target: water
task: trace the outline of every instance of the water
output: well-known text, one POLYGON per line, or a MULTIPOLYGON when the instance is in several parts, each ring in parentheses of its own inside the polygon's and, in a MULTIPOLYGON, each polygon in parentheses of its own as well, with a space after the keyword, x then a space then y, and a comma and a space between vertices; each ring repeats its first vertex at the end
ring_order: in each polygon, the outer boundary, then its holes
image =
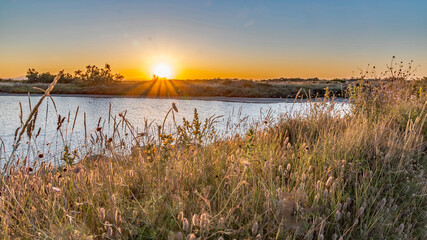
MULTIPOLYGON (((146 121, 152 126, 161 125, 173 102, 177 103, 178 111, 174 116, 179 125, 183 117, 192 120, 195 107, 199 114, 199 118, 203 120, 214 115, 219 117, 215 126, 218 131, 225 135, 229 134, 242 133, 247 130, 250 123, 263 121, 274 122, 280 114, 303 111, 309 107, 307 103, 293 103, 293 100, 275 99, 243 99, 201 100, 156 99, 144 98, 97 97, 89 96, 53 96, 53 100, 47 97, 39 109, 34 134, 41 130, 35 145, 26 151, 41 152, 46 152, 47 147, 51 153, 55 151, 51 148, 60 149, 65 140, 69 145, 80 145, 84 139, 84 112, 86 116, 86 122, 88 135, 95 132, 97 125, 102 126, 105 132, 111 131, 109 122, 113 121, 109 114, 111 104, 111 116, 118 118, 118 114, 126 112, 126 117, 137 129, 143 129, 146 121), (62 136, 57 130, 58 116, 66 117, 62 127, 62 136), (79 110, 75 119, 77 107, 79 110)), ((0 95, 0 135, 2 142, 0 149, 0 157, 5 158, 11 151, 16 129, 21 125, 20 114, 20 103, 21 101, 24 123, 30 112, 30 103, 33 108, 41 96, 31 96, 30 102, 27 95, 0 95)), ((20 146, 21 152, 25 150, 25 146, 34 145, 34 140, 29 140, 24 132, 24 137, 20 146)), ((166 120, 166 129, 172 130, 172 114, 166 120)), ((337 109, 343 109, 342 105, 338 105, 337 109)))

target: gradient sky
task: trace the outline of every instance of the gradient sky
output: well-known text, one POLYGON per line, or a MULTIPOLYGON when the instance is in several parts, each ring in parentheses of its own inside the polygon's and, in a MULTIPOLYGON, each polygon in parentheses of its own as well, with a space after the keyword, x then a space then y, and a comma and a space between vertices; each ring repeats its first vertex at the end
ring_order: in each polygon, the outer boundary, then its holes
POLYGON ((106 63, 111 64, 113 71, 123 74, 126 79, 149 79, 156 64, 165 62, 172 66, 176 78, 199 78, 230 77, 244 78, 309 77, 330 78, 351 77, 358 67, 366 67, 368 63, 375 65, 381 70, 394 54, 398 60, 408 61, 412 59, 421 66, 417 72, 417 76, 427 76, 427 0, 398 1, 390 0, 283 1, 203 0, 169 1, 81 0, 0 0, 0 78, 23 76, 30 67, 42 72, 48 71, 55 73, 62 69, 71 72, 91 64, 102 66, 106 63))

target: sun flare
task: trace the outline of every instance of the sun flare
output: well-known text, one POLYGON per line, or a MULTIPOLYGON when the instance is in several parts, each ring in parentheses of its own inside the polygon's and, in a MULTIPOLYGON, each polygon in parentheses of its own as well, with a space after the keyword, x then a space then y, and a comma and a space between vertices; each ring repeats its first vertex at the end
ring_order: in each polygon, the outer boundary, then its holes
POLYGON ((157 65, 153 68, 153 74, 159 77, 160 78, 168 78, 168 79, 172 77, 173 75, 172 69, 169 64, 163 63, 161 63, 157 65))

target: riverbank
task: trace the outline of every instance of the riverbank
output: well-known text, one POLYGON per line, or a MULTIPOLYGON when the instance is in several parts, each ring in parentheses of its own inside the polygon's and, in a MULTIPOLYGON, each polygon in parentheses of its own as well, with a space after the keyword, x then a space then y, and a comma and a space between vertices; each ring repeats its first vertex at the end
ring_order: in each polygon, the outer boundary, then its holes
MULTIPOLYGON (((129 82, 125 81, 108 84, 91 85, 79 83, 57 84, 51 94, 95 95, 109 96, 144 97, 182 98, 207 97, 229 97, 252 98, 295 98, 298 93, 306 97, 324 96, 327 87, 332 94, 342 98, 348 85, 353 80, 321 80, 317 79, 297 80, 267 80, 263 81, 241 80, 228 80, 158 80, 138 82, 129 82)), ((41 89, 45 89, 49 84, 26 83, 21 81, 11 82, 0 82, 0 93, 18 93, 22 94, 33 93, 41 93, 41 89)))

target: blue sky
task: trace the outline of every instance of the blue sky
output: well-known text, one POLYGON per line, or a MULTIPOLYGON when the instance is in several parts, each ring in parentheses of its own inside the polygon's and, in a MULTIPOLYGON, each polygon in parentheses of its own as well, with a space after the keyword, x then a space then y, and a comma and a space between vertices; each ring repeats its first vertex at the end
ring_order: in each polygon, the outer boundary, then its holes
POLYGON ((55 0, 0 0, 0 77, 14 77, 24 75, 29 67, 42 71, 56 72, 62 69, 69 71, 80 69, 89 64, 101 65, 110 63, 114 71, 122 73, 128 79, 150 78, 153 66, 161 62, 167 62, 174 70, 177 78, 237 77, 242 78, 309 77, 331 78, 351 77, 353 71, 368 64, 377 65, 380 69, 395 55, 398 60, 408 61, 412 59, 421 66, 417 75, 427 76, 427 1, 279 1, 147 1, 75 0, 71 1, 55 0))

